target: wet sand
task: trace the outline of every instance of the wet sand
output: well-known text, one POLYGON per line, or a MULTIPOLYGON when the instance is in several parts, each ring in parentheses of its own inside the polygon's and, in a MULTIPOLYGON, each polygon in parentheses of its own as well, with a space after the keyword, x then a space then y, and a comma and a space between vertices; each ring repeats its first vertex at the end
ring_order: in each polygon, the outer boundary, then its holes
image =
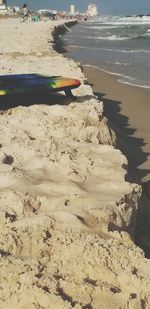
POLYGON ((139 182, 144 181, 150 180, 150 123, 149 119, 150 115, 150 91, 146 89, 127 85, 121 83, 117 81, 117 77, 104 72, 95 68, 88 66, 84 66, 83 70, 89 82, 92 86, 94 92, 104 104, 104 112, 105 116, 109 119, 111 125, 117 133, 118 140, 117 141, 117 147, 119 147, 123 153, 127 156, 129 165, 129 175, 131 175, 133 179, 139 182))

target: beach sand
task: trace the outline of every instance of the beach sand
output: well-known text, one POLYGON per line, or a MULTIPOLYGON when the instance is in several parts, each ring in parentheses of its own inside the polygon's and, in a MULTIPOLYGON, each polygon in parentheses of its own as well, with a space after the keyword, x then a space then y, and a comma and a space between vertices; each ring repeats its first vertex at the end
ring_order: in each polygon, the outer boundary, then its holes
MULTIPOLYGON (((73 91, 77 98, 68 100, 63 93, 51 96, 42 95, 33 97, 29 95, 26 99, 21 95, 13 100, 11 96, 6 101, 0 98, 1 109, 0 114, 0 276, 1 280, 0 293, 0 308, 7 309, 35 309, 39 308, 48 309, 107 309, 111 308, 120 309, 150 309, 150 261, 144 257, 144 253, 134 242, 137 212, 141 193, 141 186, 126 180, 127 172, 127 159, 116 146, 116 142, 124 145, 124 135, 117 129, 118 134, 116 137, 110 125, 114 126, 112 118, 109 122, 103 114, 103 104, 94 95, 91 87, 87 84, 79 64, 70 59, 65 58, 54 50, 54 33, 57 28, 57 34, 62 34, 64 21, 30 23, 22 23, 18 20, 8 19, 0 22, 0 68, 1 74, 32 73, 55 75, 61 75, 80 79, 82 85, 73 91)), ((101 89, 101 97, 105 104, 105 95, 106 91, 105 82, 101 89)), ((113 84, 113 78, 109 84, 113 84)))
POLYGON ((94 92, 104 104, 104 114, 109 120, 111 125, 114 129, 117 134, 117 147, 125 154, 128 159, 129 166, 128 167, 130 175, 137 181, 145 181, 150 180, 150 123, 149 119, 150 111, 150 91, 146 89, 132 86, 124 84, 119 82, 117 77, 109 74, 98 69, 88 66, 84 66, 84 72, 89 82, 92 86, 94 92))

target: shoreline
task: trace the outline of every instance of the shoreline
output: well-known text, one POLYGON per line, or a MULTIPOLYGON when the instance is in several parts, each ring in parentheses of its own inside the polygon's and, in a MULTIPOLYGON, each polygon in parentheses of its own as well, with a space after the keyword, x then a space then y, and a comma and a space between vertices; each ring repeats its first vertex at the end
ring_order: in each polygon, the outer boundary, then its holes
POLYGON ((112 76, 114 76, 114 78, 116 78, 118 82, 119 83, 132 87, 134 87, 145 90, 145 91, 149 92, 150 95, 150 87, 148 86, 137 84, 133 84, 129 82, 122 81, 121 79, 125 77, 125 76, 120 73, 111 72, 106 70, 99 67, 97 67, 93 65, 88 64, 84 64, 83 66, 90 67, 94 69, 98 70, 112 76))
POLYGON ((117 80, 117 76, 110 74, 92 66, 83 64, 83 72, 87 78, 88 82, 91 84, 93 91, 104 104, 104 114, 108 119, 118 138, 117 141, 117 146, 123 153, 127 157, 129 165, 129 173, 134 179, 134 181, 143 182, 150 180, 150 145, 149 136, 150 128, 149 119, 150 107, 149 103, 150 99, 150 91, 144 88, 129 85, 122 83, 117 80))

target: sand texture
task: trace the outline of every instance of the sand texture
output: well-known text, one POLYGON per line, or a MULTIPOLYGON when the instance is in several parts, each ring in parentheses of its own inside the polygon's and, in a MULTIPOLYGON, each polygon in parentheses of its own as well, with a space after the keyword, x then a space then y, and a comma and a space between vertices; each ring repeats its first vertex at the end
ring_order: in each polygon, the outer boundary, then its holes
POLYGON ((145 259, 143 251, 134 244, 135 225, 138 202, 141 195, 141 186, 125 181, 128 163, 126 158, 116 147, 116 137, 103 114, 103 104, 94 96, 91 87, 87 84, 79 64, 65 58, 54 50, 53 36, 56 30, 62 32, 64 21, 30 23, 21 23, 16 19, 0 20, 0 68, 1 74, 16 73, 36 73, 52 75, 60 75, 79 78, 82 86, 72 92, 78 97, 76 101, 66 98, 63 94, 37 97, 19 97, 17 102, 10 99, 5 103, 1 97, 0 126, 0 263, 0 308, 7 309, 55 309, 105 309, 109 308, 122 309, 150 309, 150 261, 145 259))

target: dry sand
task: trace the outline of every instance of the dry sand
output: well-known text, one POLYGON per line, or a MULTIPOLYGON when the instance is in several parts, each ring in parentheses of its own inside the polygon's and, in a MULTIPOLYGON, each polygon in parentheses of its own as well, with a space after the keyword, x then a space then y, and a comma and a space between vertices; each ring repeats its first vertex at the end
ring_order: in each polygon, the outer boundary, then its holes
POLYGON ((140 179, 137 181, 145 181, 150 180, 150 123, 149 119, 150 111, 150 91, 142 88, 136 87, 131 86, 123 84, 117 81, 117 77, 111 75, 99 70, 88 66, 84 66, 84 72, 92 86, 94 92, 104 104, 104 113, 109 120, 116 131, 119 138, 117 145, 121 150, 127 156, 129 163, 129 170, 133 177, 137 176, 140 179))
POLYGON ((91 87, 85 84, 85 78, 80 68, 79 64, 56 53, 53 48, 53 35, 56 27, 61 32, 65 21, 32 23, 21 23, 17 20, 10 20, 0 21, 0 35, 1 39, 0 54, 0 69, 2 74, 15 73, 37 73, 78 77, 81 81, 81 87, 73 91, 78 97, 77 101, 68 100, 64 95, 34 97, 30 96, 25 98, 20 96, 17 101, 10 99, 5 102, 1 97, 0 126, 0 255, 0 275, 1 279, 0 292, 0 308, 7 309, 30 309, 34 308, 55 309, 105 309, 109 308, 122 309, 150 309, 150 261, 145 259, 143 251, 134 244, 135 224, 141 189, 139 185, 125 181, 127 160, 120 150, 115 149, 116 137, 103 114, 103 104, 94 97, 91 87))

